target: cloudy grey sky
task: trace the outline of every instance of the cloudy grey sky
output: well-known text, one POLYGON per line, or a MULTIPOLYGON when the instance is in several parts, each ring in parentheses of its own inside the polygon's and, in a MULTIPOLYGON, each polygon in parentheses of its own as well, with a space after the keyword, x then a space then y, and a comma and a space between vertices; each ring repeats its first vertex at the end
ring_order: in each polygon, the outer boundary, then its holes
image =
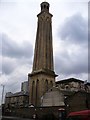
MULTIPOLYGON (((37 25, 37 15, 40 11, 40 3, 44 1, 42 0, 0 0, 0 74, 0 84, 4 84, 5 86, 5 92, 9 92, 9 91, 13 92, 20 91, 21 82, 28 80, 27 75, 31 72, 32 66, 34 47, 36 35, 37 25)), ((52 23, 53 35, 54 60, 55 72, 60 76, 56 79, 59 80, 65 79, 71 77, 80 78, 78 79, 84 80, 88 79, 88 0, 47 0, 50 4, 50 11, 53 15, 52 23)), ((0 92, 2 91, 2 87, 0 85, 0 92)))

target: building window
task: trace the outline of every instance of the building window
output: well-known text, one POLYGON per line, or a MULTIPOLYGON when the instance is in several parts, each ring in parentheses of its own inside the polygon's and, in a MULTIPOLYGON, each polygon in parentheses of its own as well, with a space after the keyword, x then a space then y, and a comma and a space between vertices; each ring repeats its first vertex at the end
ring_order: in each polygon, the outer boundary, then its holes
POLYGON ((47 6, 48 11, 49 10, 49 6, 47 6))
POLYGON ((50 81, 50 87, 53 87, 53 83, 54 82, 50 81))
POLYGON ((46 78, 45 85, 46 91, 48 91, 48 80, 46 78))
POLYGON ((31 98, 33 102, 34 92, 35 82, 33 80, 32 85, 32 95, 31 98))
POLYGON ((44 5, 44 8, 46 8, 46 5, 44 5))
POLYGON ((36 104, 37 106, 37 101, 39 94, 38 96, 39 92, 39 80, 37 78, 36 85, 36 104))
POLYGON ((52 89, 51 90, 52 92, 52 89))
POLYGON ((71 89, 70 88, 69 85, 66 85, 65 88, 67 90, 71 89))
POLYGON ((41 6, 41 11, 43 8, 43 6, 41 6))

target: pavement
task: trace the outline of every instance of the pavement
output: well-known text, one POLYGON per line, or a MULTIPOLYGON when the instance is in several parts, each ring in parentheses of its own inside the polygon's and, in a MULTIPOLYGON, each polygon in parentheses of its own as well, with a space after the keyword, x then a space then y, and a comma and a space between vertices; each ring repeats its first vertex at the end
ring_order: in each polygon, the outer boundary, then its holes
POLYGON ((1 120, 35 120, 33 119, 29 119, 25 118, 15 117, 11 116, 13 117, 9 116, 3 116, 2 119, 0 119, 1 120))

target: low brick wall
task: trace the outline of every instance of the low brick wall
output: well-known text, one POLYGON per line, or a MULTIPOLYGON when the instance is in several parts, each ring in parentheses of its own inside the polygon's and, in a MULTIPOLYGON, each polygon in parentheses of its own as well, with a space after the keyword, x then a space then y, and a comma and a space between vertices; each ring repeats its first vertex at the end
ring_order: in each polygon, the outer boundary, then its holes
POLYGON ((59 110, 64 107, 56 106, 58 107, 37 107, 23 108, 13 108, 7 112, 5 110, 5 115, 15 116, 27 118, 33 118, 34 114, 35 116, 36 114, 39 119, 43 117, 44 116, 48 115, 52 115, 56 118, 58 119, 59 115, 60 110, 59 112, 59 110))

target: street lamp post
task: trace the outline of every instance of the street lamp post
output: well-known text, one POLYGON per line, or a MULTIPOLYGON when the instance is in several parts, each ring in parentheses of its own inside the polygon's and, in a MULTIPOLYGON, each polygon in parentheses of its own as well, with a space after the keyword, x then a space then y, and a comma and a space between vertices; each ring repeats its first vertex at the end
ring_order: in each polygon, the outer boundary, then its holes
POLYGON ((1 84, 2 88, 2 95, 1 102, 0 115, 0 120, 2 117, 2 109, 3 105, 2 107, 4 95, 4 89, 5 85, 1 84))
POLYGON ((4 89, 5 85, 1 84, 2 88, 2 94, 1 105, 3 104, 4 93, 4 89))

